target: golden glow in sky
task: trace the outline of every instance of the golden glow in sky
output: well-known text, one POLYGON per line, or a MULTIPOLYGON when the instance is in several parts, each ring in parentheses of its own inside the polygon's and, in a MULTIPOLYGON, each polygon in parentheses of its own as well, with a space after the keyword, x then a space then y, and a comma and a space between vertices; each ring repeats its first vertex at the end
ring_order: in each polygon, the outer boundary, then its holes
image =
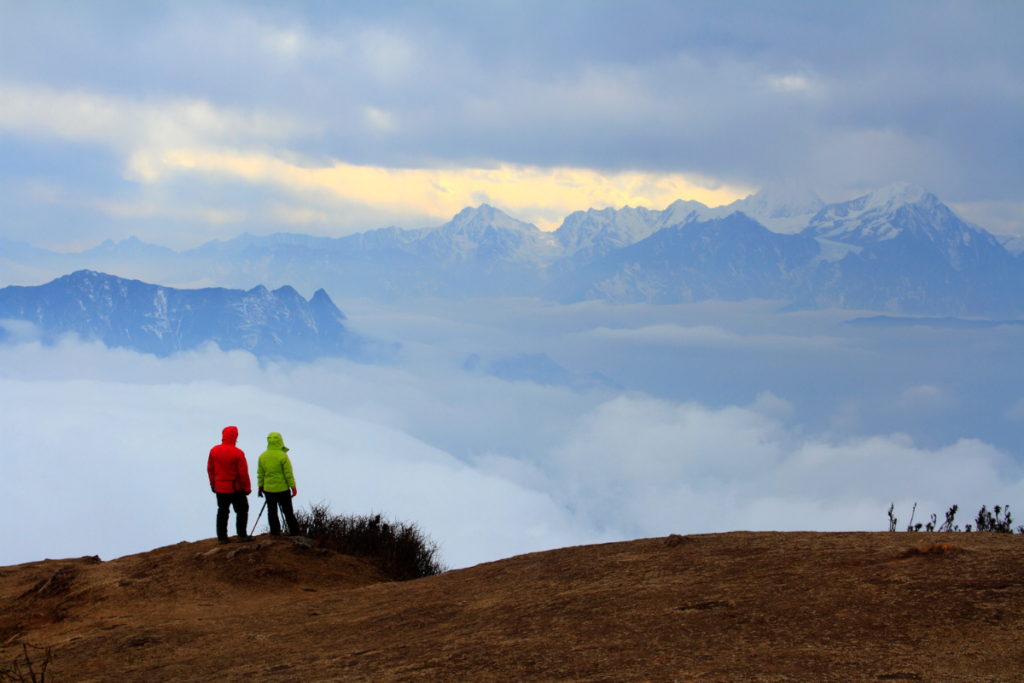
POLYGON ((757 188, 730 186, 697 174, 632 171, 609 172, 577 167, 547 167, 496 162, 488 167, 459 166, 457 162, 434 168, 391 168, 378 165, 359 165, 335 160, 326 165, 304 163, 288 149, 289 139, 317 126, 289 116, 219 107, 204 100, 145 101, 84 91, 61 91, 49 87, 8 84, 0 87, 0 129, 27 136, 103 145, 124 158, 126 179, 159 190, 127 202, 99 196, 89 203, 107 215, 120 219, 168 217, 214 225, 276 222, 297 226, 318 224, 322 232, 356 225, 382 227, 390 222, 409 228, 443 224, 464 208, 487 203, 544 230, 555 230, 572 211, 627 206, 663 209, 677 199, 696 200, 712 207, 727 204, 751 194, 757 188), (159 192, 179 178, 197 178, 209 183, 239 183, 269 189, 267 202, 235 201, 225 192, 225 203, 209 206, 177 193, 178 187, 159 192))
MULTIPOLYGON (((607 174, 585 168, 548 168, 502 164, 493 168, 394 169, 337 162, 328 167, 308 168, 268 154, 183 148, 152 152, 136 152, 129 161, 129 174, 133 179, 153 184, 180 174, 202 174, 230 180, 273 185, 297 195, 327 194, 344 202, 392 212, 430 216, 446 221, 465 207, 489 203, 545 230, 554 230, 570 212, 592 208, 639 206, 660 210, 677 199, 696 200, 713 207, 748 196, 752 189, 722 186, 712 189, 700 184, 700 179, 680 174, 663 174, 630 171, 607 174)), ((294 222, 320 220, 324 214, 318 211, 294 212, 294 222)))

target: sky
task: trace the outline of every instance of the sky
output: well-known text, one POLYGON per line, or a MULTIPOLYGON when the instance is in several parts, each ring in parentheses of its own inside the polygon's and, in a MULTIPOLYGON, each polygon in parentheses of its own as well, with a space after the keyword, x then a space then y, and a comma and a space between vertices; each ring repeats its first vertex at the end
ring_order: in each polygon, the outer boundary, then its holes
POLYGON ((755 2, 237 3, 0 2, 0 200, 3 204, 2 236, 59 251, 75 251, 131 236, 180 250, 212 239, 282 231, 334 236, 395 224, 408 229, 442 224, 464 207, 488 203, 550 231, 571 211, 627 205, 661 209, 676 199, 696 199, 714 207, 766 187, 811 188, 827 201, 843 201, 900 180, 925 186, 965 218, 996 234, 1024 234, 1024 148, 1018 125, 1024 118, 1024 6, 1010 2, 755 2))

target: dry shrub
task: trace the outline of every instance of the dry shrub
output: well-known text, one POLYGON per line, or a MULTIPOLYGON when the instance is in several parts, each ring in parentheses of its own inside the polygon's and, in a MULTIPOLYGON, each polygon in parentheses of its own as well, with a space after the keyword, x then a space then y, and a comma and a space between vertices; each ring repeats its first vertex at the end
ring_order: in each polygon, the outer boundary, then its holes
POLYGON ((296 518, 300 527, 299 534, 316 540, 322 545, 343 554, 368 558, 376 562, 385 575, 397 581, 401 581, 433 576, 444 572, 449 568, 440 560, 440 545, 413 523, 392 520, 381 514, 357 515, 339 515, 332 512, 326 503, 310 504, 308 510, 296 509, 296 518))

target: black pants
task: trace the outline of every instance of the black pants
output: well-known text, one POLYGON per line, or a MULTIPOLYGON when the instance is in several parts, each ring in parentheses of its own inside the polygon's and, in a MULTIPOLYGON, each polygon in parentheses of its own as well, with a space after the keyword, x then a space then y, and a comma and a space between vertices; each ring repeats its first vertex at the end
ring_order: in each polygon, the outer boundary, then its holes
POLYGON ((217 522, 217 533, 218 539, 224 540, 228 539, 227 527, 230 508, 234 508, 236 519, 236 530, 239 537, 247 536, 248 501, 244 491, 227 494, 216 493, 218 503, 217 522))
POLYGON ((279 505, 287 523, 288 533, 296 536, 299 532, 299 527, 294 514, 292 504, 291 493, 288 489, 286 491, 273 493, 264 491, 267 502, 268 519, 270 528, 270 533, 276 535, 281 533, 280 519, 278 513, 278 507, 279 505))

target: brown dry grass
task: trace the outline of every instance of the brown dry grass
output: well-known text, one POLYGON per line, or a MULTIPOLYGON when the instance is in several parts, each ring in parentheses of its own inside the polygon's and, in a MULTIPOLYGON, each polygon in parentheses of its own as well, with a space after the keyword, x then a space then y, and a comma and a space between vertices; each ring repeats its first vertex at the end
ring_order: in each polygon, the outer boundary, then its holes
POLYGON ((261 538, 258 546, 184 543, 109 562, 49 560, 0 569, 0 661, 12 661, 22 642, 54 646, 53 671, 61 681, 662 681, 1024 681, 1024 537, 999 534, 821 533, 750 533, 740 532, 577 547, 521 556, 406 583, 389 583, 366 561, 261 538))

